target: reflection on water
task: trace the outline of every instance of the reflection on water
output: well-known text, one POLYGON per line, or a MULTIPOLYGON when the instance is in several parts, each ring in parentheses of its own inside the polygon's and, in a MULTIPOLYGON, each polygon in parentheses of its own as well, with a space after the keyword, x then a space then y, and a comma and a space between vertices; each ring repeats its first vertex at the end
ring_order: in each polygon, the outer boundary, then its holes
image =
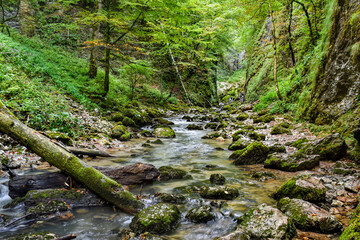
MULTIPOLYGON (((149 163, 159 167, 166 165, 186 170, 192 175, 192 179, 163 182, 157 182, 152 185, 144 186, 142 190, 143 197, 157 192, 172 193, 181 193, 189 185, 210 185, 209 179, 211 174, 220 173, 226 177, 228 185, 237 187, 241 193, 239 197, 227 203, 221 210, 216 209, 217 219, 205 224, 195 224, 186 220, 185 216, 188 210, 201 204, 210 204, 210 200, 205 200, 193 193, 189 202, 185 205, 179 205, 182 215, 182 221, 177 231, 168 236, 174 239, 210 239, 227 234, 235 228, 234 217, 243 215, 245 211, 261 203, 276 204, 269 196, 283 180, 278 180, 264 184, 251 179, 249 172, 231 164, 227 157, 232 153, 226 149, 231 141, 219 142, 212 140, 201 139, 208 131, 190 131, 185 128, 189 123, 176 117, 168 119, 176 123, 173 127, 176 133, 176 139, 162 139, 164 145, 157 145, 153 144, 151 148, 139 148, 145 139, 131 141, 135 147, 130 149, 126 157, 123 151, 114 154, 125 156, 116 159, 88 162, 93 165, 118 166, 138 162, 149 163)), ((50 221, 40 224, 35 224, 31 232, 44 231, 53 232, 60 235, 75 234, 80 239, 116 239, 116 230, 127 227, 133 217, 124 213, 116 212, 111 207, 80 209, 74 210, 74 220, 55 222, 50 221)), ((2 194, 1 201, 8 201, 7 188, 0 184, 2 194)), ((139 194, 140 187, 131 189, 135 194, 139 194)), ((0 237, 9 236, 9 231, 0 233, 0 237)), ((147 205, 154 204, 150 197, 146 202, 147 205)))

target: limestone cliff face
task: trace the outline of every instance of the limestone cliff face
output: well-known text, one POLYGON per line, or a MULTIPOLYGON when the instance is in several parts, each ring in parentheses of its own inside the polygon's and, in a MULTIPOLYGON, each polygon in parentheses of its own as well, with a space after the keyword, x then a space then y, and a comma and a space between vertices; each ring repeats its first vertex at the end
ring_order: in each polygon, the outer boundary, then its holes
POLYGON ((311 121, 317 123, 327 123, 335 119, 346 112, 359 106, 360 82, 360 0, 337 0, 333 17, 333 22, 330 34, 330 38, 328 48, 328 52, 317 76, 312 95, 311 106, 308 110, 307 114, 311 121))

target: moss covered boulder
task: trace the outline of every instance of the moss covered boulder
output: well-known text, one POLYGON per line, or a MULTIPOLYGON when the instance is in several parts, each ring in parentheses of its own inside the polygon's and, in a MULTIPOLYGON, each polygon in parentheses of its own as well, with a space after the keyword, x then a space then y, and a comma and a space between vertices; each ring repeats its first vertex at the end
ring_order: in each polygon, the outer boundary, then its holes
POLYGON ((191 175, 187 172, 184 170, 179 169, 168 166, 163 166, 159 168, 160 174, 160 179, 161 181, 175 179, 182 179, 186 178, 187 179, 191 178, 191 175))
POLYGON ((46 202, 37 204, 36 206, 29 208, 26 212, 27 218, 36 218, 44 215, 53 214, 57 212, 62 212, 67 211, 69 210, 69 206, 64 202, 55 200, 53 200, 46 202))
POLYGON ((327 211, 323 209, 312 203, 299 199, 282 198, 278 203, 277 206, 280 211, 282 211, 287 217, 291 218, 297 228, 304 231, 312 231, 324 233, 329 233, 340 232, 342 228, 342 224, 333 216, 327 211))
POLYGON ((242 165, 257 164, 262 163, 266 160, 268 153, 268 148, 263 144, 259 142, 254 142, 249 145, 244 149, 235 151, 234 153, 230 155, 229 159, 234 160, 234 164, 237 165, 242 165))
POLYGON ((253 119, 253 123, 268 123, 275 120, 274 116, 270 114, 265 114, 267 115, 260 116, 253 119))
POLYGON ((342 175, 351 175, 356 173, 360 171, 355 163, 346 162, 342 161, 337 161, 332 167, 331 165, 331 169, 330 169, 332 173, 342 175))
MULTIPOLYGON (((263 204, 246 213, 245 215, 241 217, 240 222, 238 228, 243 230, 249 238, 248 239, 265 239, 290 240, 296 236, 296 229, 292 221, 287 216, 282 213, 277 209, 272 207, 265 204, 263 204)), ((242 239, 246 239, 248 238, 239 238, 242 239)))
POLYGON ((239 190, 236 188, 227 186, 209 187, 208 187, 205 186, 200 188, 200 193, 201 197, 208 199, 214 199, 231 200, 239 196, 239 190))
POLYGON ((137 213, 132 220, 130 224, 130 229, 136 233, 140 233, 149 232, 155 234, 161 234, 165 233, 170 232, 175 229, 178 225, 181 216, 180 212, 176 206, 164 203, 159 203, 155 205, 145 209, 137 213))
POLYGON ((213 212, 212 208, 209 206, 201 206, 192 209, 188 211, 185 218, 193 222, 198 223, 205 223, 214 219, 215 219, 215 215, 213 212))
POLYGON ((287 197, 291 198, 302 199, 306 201, 313 202, 311 203, 325 202, 326 198, 326 190, 325 186, 321 182, 321 181, 314 177, 310 175, 301 175, 292 178, 282 185, 275 193, 274 198, 279 200, 279 199, 287 197))
POLYGON ((174 125, 174 122, 168 120, 163 118, 156 118, 155 121, 160 125, 166 125, 166 126, 170 125, 174 125))
POLYGON ((116 125, 112 130, 111 137, 117 139, 121 141, 129 141, 131 138, 131 133, 127 131, 129 130, 123 125, 116 125))
POLYGON ((153 132, 153 136, 159 138, 175 138, 175 133, 173 129, 169 127, 158 127, 156 128, 155 128, 153 132))
POLYGON ((263 181, 271 179, 276 179, 276 177, 274 173, 269 172, 265 171, 260 171, 262 172, 257 172, 251 175, 251 177, 260 181, 263 181))
POLYGON ((48 138, 56 140, 62 142, 64 144, 69 146, 73 146, 74 142, 73 141, 69 136, 64 133, 52 131, 46 131, 45 133, 48 138))
POLYGON ((122 121, 123 125, 129 127, 136 127, 136 125, 135 121, 128 117, 124 117, 122 121))
POLYGON ((236 116, 236 120, 241 121, 243 121, 249 118, 249 115, 245 113, 240 113, 240 114, 236 116))
POLYGON ((222 174, 211 174, 210 179, 210 181, 212 184, 221 185, 225 184, 226 179, 225 178, 222 174))
POLYGON ((318 166, 319 166, 320 161, 320 157, 317 155, 306 155, 302 153, 296 153, 286 158, 285 159, 279 156, 273 156, 268 159, 264 162, 264 167, 267 168, 277 169, 289 172, 293 172, 306 170, 310 170, 318 166))
POLYGON ((233 142, 237 141, 238 140, 244 138, 248 138, 257 141, 265 140, 265 135, 261 134, 259 134, 251 130, 245 129, 244 129, 236 131, 232 136, 233 138, 233 142))
POLYGON ((186 197, 184 195, 180 194, 171 194, 165 193, 161 193, 157 195, 161 200, 162 202, 169 203, 174 203, 178 204, 181 203, 185 203, 186 199, 186 197))
POLYGON ((301 146, 305 143, 309 142, 310 141, 306 138, 301 138, 295 141, 286 143, 287 146, 291 146, 297 148, 297 149, 301 148, 301 146))
POLYGON ((220 124, 215 122, 209 122, 211 123, 207 123, 205 126, 206 129, 213 129, 213 130, 217 129, 218 125, 220 124))
POLYGON ((333 134, 323 138, 309 143, 303 144, 299 150, 299 151, 309 155, 320 155, 321 160, 333 160, 335 161, 340 159, 346 155, 348 147, 343 138, 338 134, 333 134))
POLYGON ((229 145, 228 149, 232 151, 239 150, 241 150, 245 148, 253 142, 248 140, 242 139, 240 139, 234 142, 229 145))
POLYGON ((189 124, 187 127, 188 130, 202 130, 205 128, 201 125, 197 124, 189 124))
POLYGON ((290 135, 292 134, 290 129, 284 127, 280 124, 279 124, 275 126, 274 126, 271 131, 270 134, 273 135, 287 134, 290 135))
POLYGON ((270 154, 273 153, 285 153, 286 151, 286 150, 285 146, 284 146, 280 144, 275 144, 268 147, 269 148, 269 152, 270 154))

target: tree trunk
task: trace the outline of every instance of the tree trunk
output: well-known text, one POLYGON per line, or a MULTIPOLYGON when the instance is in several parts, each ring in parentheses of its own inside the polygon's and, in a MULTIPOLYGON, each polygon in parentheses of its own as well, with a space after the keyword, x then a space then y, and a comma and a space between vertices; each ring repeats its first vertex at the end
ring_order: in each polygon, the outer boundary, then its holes
POLYGON ((288 6, 289 16, 288 33, 289 36, 288 37, 289 50, 291 55, 292 61, 292 65, 295 66, 296 64, 295 56, 294 51, 292 45, 292 26, 293 8, 293 2, 291 1, 288 6))
POLYGON ((270 0, 268 2, 269 6, 270 18, 273 28, 272 29, 273 40, 274 58, 274 78, 276 90, 277 95, 280 101, 281 99, 282 101, 282 97, 278 86, 277 73, 277 42, 276 33, 276 29, 273 16, 271 4, 270 0))
POLYGON ((0 131, 21 142, 22 144, 52 165, 58 168, 76 180, 82 183, 101 197, 111 203, 118 207, 125 212, 134 213, 138 210, 143 207, 143 204, 137 200, 136 196, 124 189, 120 184, 91 167, 64 149, 52 142, 47 138, 39 133, 28 127, 12 116, 0 100, 0 131))
POLYGON ((20 30, 21 34, 28 36, 33 36, 35 32, 35 25, 34 10, 31 5, 31 1, 27 0, 20 0, 19 11, 19 18, 20 30))

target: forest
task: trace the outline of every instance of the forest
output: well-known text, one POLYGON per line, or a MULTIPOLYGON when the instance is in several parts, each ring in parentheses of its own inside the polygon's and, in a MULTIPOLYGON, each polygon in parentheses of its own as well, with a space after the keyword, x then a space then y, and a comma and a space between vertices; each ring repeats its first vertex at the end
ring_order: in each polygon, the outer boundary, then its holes
POLYGON ((0 0, 0 239, 108 239, 174 239, 179 240, 208 239, 227 240, 250 239, 360 240, 360 1, 353 0, 0 0))

